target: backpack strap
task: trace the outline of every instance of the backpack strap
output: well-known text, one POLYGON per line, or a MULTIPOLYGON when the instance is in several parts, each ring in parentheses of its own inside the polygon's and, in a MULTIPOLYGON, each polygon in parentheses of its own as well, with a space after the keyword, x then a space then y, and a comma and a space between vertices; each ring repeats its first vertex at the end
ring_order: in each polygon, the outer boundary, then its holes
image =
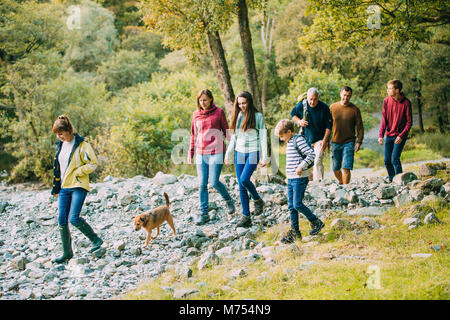
MULTIPOLYGON (((303 99, 302 104, 303 104, 303 108, 302 119, 303 119, 307 111, 307 99, 305 99, 307 98, 303 99)), ((304 131, 304 127, 300 127, 299 134, 302 134, 303 136, 304 131)))

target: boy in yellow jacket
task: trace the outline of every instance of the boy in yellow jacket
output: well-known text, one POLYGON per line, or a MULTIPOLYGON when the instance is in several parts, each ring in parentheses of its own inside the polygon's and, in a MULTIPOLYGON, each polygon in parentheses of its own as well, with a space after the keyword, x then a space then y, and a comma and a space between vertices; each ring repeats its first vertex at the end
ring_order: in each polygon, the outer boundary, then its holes
POLYGON ((59 263, 70 260, 73 256, 70 232, 68 227, 69 217, 71 224, 78 228, 93 244, 92 252, 100 248, 103 241, 92 229, 83 218, 80 217, 80 212, 88 191, 90 191, 89 184, 89 174, 95 170, 98 164, 96 156, 92 148, 86 140, 74 131, 72 124, 67 116, 61 114, 55 122, 53 126, 53 131, 59 139, 56 144, 57 151, 54 161, 54 174, 53 187, 51 192, 55 197, 59 196, 59 212, 58 221, 60 234, 63 246, 63 255, 53 261, 59 263))

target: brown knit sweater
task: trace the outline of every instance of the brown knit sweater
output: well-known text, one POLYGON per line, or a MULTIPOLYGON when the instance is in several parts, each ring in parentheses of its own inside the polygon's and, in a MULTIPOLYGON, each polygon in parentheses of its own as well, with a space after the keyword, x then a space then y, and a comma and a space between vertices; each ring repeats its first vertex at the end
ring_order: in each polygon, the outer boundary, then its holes
POLYGON ((354 105, 355 104, 350 103, 346 106, 342 106, 339 101, 330 105, 330 111, 332 115, 333 120, 332 135, 332 142, 342 144, 346 143, 357 140, 356 141, 361 144, 363 140, 364 134, 364 129, 361 114, 359 108, 354 105), (355 127, 357 131, 357 138, 355 135, 355 127))

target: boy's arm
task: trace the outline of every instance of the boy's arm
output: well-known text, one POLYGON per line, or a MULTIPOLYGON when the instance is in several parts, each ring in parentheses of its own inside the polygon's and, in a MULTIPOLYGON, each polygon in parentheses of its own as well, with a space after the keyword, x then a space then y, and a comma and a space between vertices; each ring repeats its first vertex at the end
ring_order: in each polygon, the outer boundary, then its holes
POLYGON ((304 170, 306 170, 313 166, 314 162, 315 156, 314 150, 307 144, 305 138, 302 136, 298 136, 295 142, 297 145, 298 149, 300 152, 304 157, 299 166, 300 167, 304 170))

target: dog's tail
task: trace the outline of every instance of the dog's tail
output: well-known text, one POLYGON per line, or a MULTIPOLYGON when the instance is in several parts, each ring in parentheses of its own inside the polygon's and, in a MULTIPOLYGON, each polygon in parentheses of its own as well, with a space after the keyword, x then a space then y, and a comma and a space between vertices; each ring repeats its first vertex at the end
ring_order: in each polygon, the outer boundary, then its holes
POLYGON ((167 193, 164 192, 164 196, 166 201, 166 206, 169 207, 170 203, 169 198, 167 194, 167 193))

